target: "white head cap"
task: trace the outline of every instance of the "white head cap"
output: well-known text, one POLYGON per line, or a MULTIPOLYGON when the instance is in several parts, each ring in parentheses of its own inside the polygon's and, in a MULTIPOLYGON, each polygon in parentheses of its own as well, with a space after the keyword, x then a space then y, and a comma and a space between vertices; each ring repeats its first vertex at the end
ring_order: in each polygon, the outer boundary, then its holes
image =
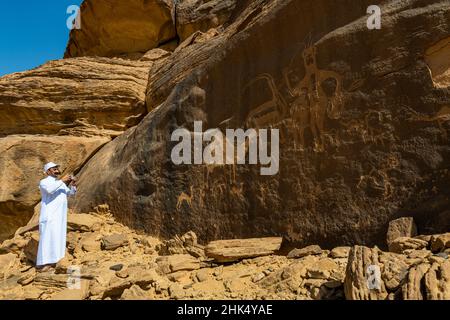
POLYGON ((49 169, 60 166, 52 162, 50 162, 48 163, 44 166, 44 170, 45 174, 49 169))

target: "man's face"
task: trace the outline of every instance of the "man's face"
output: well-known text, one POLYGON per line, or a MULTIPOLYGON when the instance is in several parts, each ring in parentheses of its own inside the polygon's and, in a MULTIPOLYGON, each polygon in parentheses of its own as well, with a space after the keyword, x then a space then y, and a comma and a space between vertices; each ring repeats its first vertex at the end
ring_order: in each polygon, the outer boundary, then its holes
POLYGON ((52 167, 54 168, 50 168, 47 172, 47 173, 49 176, 56 177, 61 174, 60 169, 59 171, 59 167, 52 167))

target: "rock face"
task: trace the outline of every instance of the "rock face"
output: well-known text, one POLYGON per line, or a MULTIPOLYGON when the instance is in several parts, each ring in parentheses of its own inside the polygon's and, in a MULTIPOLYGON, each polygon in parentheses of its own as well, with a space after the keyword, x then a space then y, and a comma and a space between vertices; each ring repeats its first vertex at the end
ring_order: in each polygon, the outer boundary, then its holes
POLYGON ((10 75, 0 78, 0 110, 3 115, 0 121, 0 136, 11 134, 51 134, 84 136, 102 135, 115 137, 128 128, 137 124, 146 113, 144 100, 148 74, 152 62, 130 61, 122 59, 94 58, 78 58, 53 61, 33 70, 10 75))
POLYGON ((138 125, 110 143, 94 156, 82 170, 80 184, 83 188, 74 204, 77 211, 88 211, 90 207, 107 202, 118 219, 130 226, 166 238, 194 229, 201 241, 228 238, 247 238, 279 235, 299 247, 312 243, 325 247, 358 243, 384 245, 388 222, 396 216, 413 216, 421 233, 443 233, 450 228, 448 206, 450 149, 448 137, 449 96, 446 84, 448 72, 448 46, 450 11, 446 1, 358 1, 331 2, 324 0, 242 1, 219 31, 197 42, 190 37, 167 59, 153 65, 149 79, 146 102, 149 113, 138 125), (281 136, 279 174, 264 178, 255 165, 205 165, 175 166, 169 157, 174 144, 169 136, 177 127, 192 130, 194 120, 203 121, 203 128, 278 128, 281 136), (368 30, 366 10, 372 4, 380 4, 384 16, 382 30, 368 30))
POLYGON ((413 237, 417 235, 417 228, 412 217, 403 217, 389 222, 388 232, 387 233, 387 242, 388 246, 395 240, 400 237, 413 237))
POLYGON ((43 165, 47 162, 52 161, 63 164, 62 168, 67 173, 76 171, 99 149, 111 139, 107 137, 40 136, 36 135, 11 135, 0 139, 0 241, 14 234, 16 229, 26 224, 34 212, 34 208, 40 200, 40 193, 38 188, 39 180, 45 177, 42 171, 43 165))
POLYGON ((205 32, 212 28, 216 28, 229 21, 236 7, 238 0, 181 0, 176 8, 176 22, 177 34, 182 42, 185 40, 195 32, 198 31, 205 32))
POLYGON ((176 34, 173 18, 174 5, 172 0, 132 0, 124 2, 119 0, 105 1, 85 0, 80 7, 81 29, 73 29, 66 50, 65 57, 96 56, 117 56, 121 54, 145 52, 174 38, 176 34))

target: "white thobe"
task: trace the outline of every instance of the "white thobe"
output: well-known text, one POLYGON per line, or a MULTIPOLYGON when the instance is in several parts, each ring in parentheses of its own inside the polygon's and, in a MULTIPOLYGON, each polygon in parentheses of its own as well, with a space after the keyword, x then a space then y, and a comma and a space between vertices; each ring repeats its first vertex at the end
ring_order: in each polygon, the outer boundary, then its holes
POLYGON ((67 196, 74 195, 76 191, 76 186, 67 187, 65 183, 50 176, 45 179, 41 180, 39 187, 42 197, 39 221, 39 230, 40 236, 36 264, 39 266, 56 263, 65 257, 67 226, 67 215, 68 205, 67 196))

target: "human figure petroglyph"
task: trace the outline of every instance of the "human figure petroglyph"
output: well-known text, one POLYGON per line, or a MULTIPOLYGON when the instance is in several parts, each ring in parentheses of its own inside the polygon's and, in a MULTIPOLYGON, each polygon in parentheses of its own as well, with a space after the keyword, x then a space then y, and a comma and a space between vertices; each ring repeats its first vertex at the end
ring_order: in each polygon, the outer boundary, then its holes
MULTIPOLYGON (((325 118, 339 119, 343 109, 345 92, 343 86, 343 77, 336 72, 327 70, 322 70, 318 68, 316 59, 318 50, 314 44, 308 44, 301 54, 302 66, 305 71, 304 77, 297 83, 294 79, 298 79, 298 75, 294 72, 300 67, 295 65, 299 55, 294 56, 288 67, 283 70, 283 80, 288 93, 293 101, 288 104, 280 92, 272 75, 265 73, 254 78, 244 87, 243 93, 251 89, 259 81, 264 81, 272 97, 267 101, 250 109, 245 121, 246 125, 250 127, 275 126, 285 123, 285 119, 291 119, 295 134, 293 141, 295 145, 305 146, 304 132, 308 127, 313 135, 314 151, 323 151, 323 138, 325 118), (325 82, 331 83, 332 90, 327 91, 324 87, 325 82)), ((362 85, 364 81, 359 79, 350 86, 354 90, 362 85)))
POLYGON ((295 120, 297 129, 300 131, 299 134, 300 143, 304 143, 304 131, 308 126, 312 133, 316 152, 323 150, 323 138, 325 118, 327 116, 331 119, 339 119, 343 108, 344 100, 343 77, 334 71, 322 70, 317 67, 317 50, 315 45, 311 45, 303 50, 303 66, 305 70, 305 74, 302 80, 297 84, 292 84, 290 77, 295 69, 294 63, 296 56, 291 62, 288 68, 283 71, 284 80, 287 86, 287 90, 289 94, 294 100, 291 107, 291 117, 295 120), (327 94, 323 87, 324 82, 330 80, 335 81, 334 93, 331 95, 327 94))

